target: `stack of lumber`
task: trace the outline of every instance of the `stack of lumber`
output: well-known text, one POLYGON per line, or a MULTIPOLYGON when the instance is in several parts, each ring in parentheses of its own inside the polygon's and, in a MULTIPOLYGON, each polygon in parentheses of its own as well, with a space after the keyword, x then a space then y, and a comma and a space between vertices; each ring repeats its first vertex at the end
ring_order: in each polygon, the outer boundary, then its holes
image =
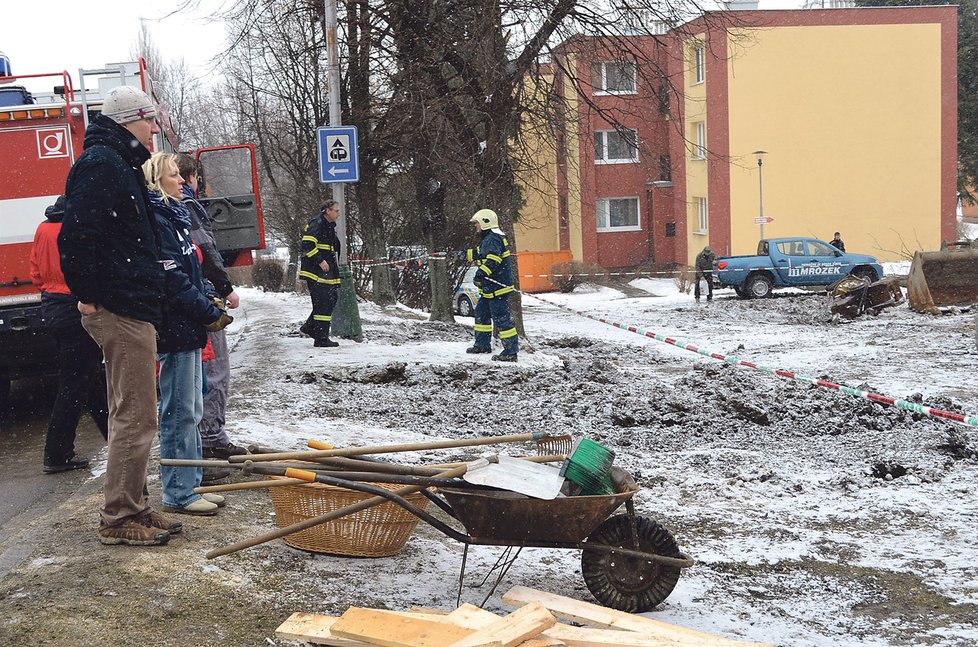
POLYGON ((701 647, 771 647, 767 644, 738 641, 691 629, 533 589, 517 586, 503 596, 503 602, 518 609, 504 617, 466 603, 450 613, 426 608, 401 612, 352 607, 339 617, 302 613, 295 613, 278 628, 276 633, 280 638, 305 641, 309 643, 342 647, 701 647), (579 626, 558 622, 558 618, 583 625, 579 626))

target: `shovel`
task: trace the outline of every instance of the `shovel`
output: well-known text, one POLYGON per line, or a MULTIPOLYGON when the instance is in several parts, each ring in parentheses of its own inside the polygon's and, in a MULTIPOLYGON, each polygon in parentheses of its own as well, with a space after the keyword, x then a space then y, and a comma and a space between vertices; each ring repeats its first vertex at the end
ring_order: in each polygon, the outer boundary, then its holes
POLYGON ((463 476, 464 480, 473 484, 489 486, 522 494, 534 498, 548 500, 556 498, 564 482, 559 469, 549 465, 531 462, 504 455, 499 455, 488 459, 480 459, 463 476))

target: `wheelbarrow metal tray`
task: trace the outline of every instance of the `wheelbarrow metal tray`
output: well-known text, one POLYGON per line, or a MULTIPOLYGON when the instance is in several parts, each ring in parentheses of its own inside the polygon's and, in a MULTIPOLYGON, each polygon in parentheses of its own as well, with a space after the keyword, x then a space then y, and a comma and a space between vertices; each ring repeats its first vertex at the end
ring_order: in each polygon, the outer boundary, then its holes
POLYGON ((484 490, 479 491, 447 488, 439 488, 439 493, 443 495, 469 534, 474 538, 512 541, 516 544, 538 542, 562 542, 575 543, 583 541, 607 518, 638 491, 633 479, 624 471, 614 468, 613 478, 619 493, 612 495, 561 497, 552 500, 536 499, 510 491, 484 490))

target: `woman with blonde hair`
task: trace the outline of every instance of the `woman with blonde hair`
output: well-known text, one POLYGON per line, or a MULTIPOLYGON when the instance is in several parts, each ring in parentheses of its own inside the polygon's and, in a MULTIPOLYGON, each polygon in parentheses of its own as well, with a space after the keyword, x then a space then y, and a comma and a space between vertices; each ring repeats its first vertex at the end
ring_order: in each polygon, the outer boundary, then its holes
MULTIPOLYGON (((157 152, 143 165, 160 239, 161 257, 165 278, 164 312, 162 325, 158 328, 157 357, 160 364, 159 389, 160 458, 201 460, 202 448, 198 427, 203 411, 201 351, 206 343, 207 331, 223 329, 231 321, 219 300, 215 301, 207 294, 196 249, 190 236, 191 216, 180 198, 183 180, 178 170, 175 155, 157 152)), ((162 509, 169 512, 197 515, 214 515, 224 500, 218 495, 198 495, 193 491, 201 482, 202 470, 198 468, 161 467, 162 509)))

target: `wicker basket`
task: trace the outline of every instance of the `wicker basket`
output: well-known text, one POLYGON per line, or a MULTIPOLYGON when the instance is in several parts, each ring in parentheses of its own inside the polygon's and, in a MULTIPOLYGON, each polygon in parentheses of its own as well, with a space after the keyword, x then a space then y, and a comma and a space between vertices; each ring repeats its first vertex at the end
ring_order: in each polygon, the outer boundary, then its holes
MULTIPOLYGON (((392 502, 387 502, 283 537, 287 545, 306 551, 356 557, 384 557, 396 555, 402 550, 420 519, 392 502)), ((319 483, 304 484, 269 488, 279 526, 283 527, 325 514, 372 497, 373 495, 319 483)), ((403 497, 422 510, 426 508, 428 499, 418 492, 403 497)), ((387 484, 373 483, 377 487, 393 490, 404 486, 387 484)))

